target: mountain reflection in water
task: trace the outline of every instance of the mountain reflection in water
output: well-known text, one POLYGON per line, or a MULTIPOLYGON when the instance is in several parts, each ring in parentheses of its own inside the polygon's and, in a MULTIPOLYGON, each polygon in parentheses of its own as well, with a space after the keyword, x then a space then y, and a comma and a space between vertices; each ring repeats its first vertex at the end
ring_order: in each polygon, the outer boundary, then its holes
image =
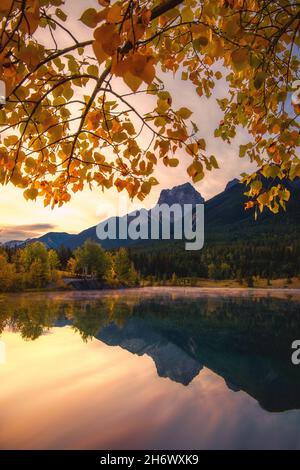
POLYGON ((138 356, 147 355, 154 361, 158 376, 167 378, 187 387, 205 366, 224 379, 228 388, 233 391, 244 391, 258 402, 262 408, 270 412, 300 409, 300 369, 291 364, 291 345, 300 330, 300 316, 299 301, 291 299, 277 299, 270 297, 200 297, 196 298, 178 297, 172 298, 167 295, 142 298, 142 293, 132 296, 123 293, 107 295, 97 298, 79 300, 61 296, 36 296, 33 303, 31 295, 10 296, 3 298, 0 304, 0 331, 18 331, 24 339, 34 340, 54 327, 64 327, 68 325, 80 334, 85 342, 93 337, 110 346, 118 346, 138 356))

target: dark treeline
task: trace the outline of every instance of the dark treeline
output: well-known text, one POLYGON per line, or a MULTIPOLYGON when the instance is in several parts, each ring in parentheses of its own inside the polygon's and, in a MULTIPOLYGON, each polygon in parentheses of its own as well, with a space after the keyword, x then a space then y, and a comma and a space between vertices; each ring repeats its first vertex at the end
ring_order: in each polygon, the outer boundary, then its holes
POLYGON ((99 244, 87 240, 83 246, 73 251, 62 246, 59 250, 48 250, 40 243, 29 245, 23 249, 0 249, 0 291, 19 290, 46 287, 52 283, 52 287, 64 287, 63 277, 77 276, 94 278, 111 287, 141 285, 145 279, 146 283, 171 281, 174 285, 179 278, 222 280, 236 280, 252 288, 255 277, 269 280, 280 279, 288 279, 300 276, 300 241, 296 237, 277 235, 261 237, 251 241, 247 240, 207 243, 201 251, 185 251, 183 243, 162 241, 144 245, 138 245, 132 248, 107 251, 103 250, 99 244))
POLYGON ((220 280, 231 279, 243 280, 255 276, 267 279, 288 278, 300 275, 300 240, 293 241, 285 240, 279 237, 272 239, 258 240, 254 242, 242 241, 231 243, 206 244, 201 251, 185 251, 183 245, 179 243, 167 243, 147 248, 135 248, 130 250, 130 257, 143 277, 153 276, 159 279, 170 279, 174 272, 177 277, 196 277, 220 280))

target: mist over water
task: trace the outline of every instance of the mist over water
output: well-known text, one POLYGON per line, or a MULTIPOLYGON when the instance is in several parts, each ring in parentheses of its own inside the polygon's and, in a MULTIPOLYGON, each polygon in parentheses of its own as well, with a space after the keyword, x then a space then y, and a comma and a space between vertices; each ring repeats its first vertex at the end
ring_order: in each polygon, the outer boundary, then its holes
POLYGON ((0 365, 1 386, 0 397, 0 449, 127 449, 278 448, 300 448, 300 368, 291 363, 291 345, 300 330, 299 296, 286 293, 274 297, 258 291, 229 294, 218 290, 192 289, 180 292, 176 289, 137 289, 127 292, 28 294, 0 297, 0 339, 5 345, 5 360, 0 365))

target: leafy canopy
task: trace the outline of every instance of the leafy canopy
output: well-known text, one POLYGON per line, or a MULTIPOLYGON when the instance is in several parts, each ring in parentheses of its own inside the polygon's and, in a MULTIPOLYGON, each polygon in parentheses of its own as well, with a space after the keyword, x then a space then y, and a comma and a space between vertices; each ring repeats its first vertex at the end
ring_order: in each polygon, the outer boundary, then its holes
POLYGON ((89 7, 88 2, 82 2, 81 26, 89 33, 89 39, 82 41, 75 37, 79 27, 68 19, 68 8, 73 3, 59 0, 0 0, 0 74, 6 85, 7 102, 0 112, 1 139, 0 148, 0 183, 10 182, 23 189, 26 199, 44 198, 45 205, 60 205, 70 200, 71 194, 95 183, 104 189, 114 186, 120 191, 126 190, 131 198, 137 196, 142 200, 158 182, 153 173, 159 158, 168 167, 177 167, 179 154, 187 163, 187 172, 194 182, 201 180, 206 172, 219 167, 215 156, 207 155, 205 139, 191 118, 193 110, 186 107, 174 109, 171 95, 164 86, 164 73, 180 74, 183 86, 193 85, 198 95, 214 99, 213 91, 218 80, 225 79, 230 91, 225 98, 218 100, 224 116, 215 132, 216 137, 230 143, 240 125, 248 131, 249 142, 240 146, 240 157, 246 157, 257 164, 258 171, 251 175, 244 175, 245 182, 250 183, 248 208, 268 206, 275 213, 289 198, 289 193, 281 183, 286 178, 300 177, 300 162, 296 152, 299 141, 299 106, 290 104, 288 95, 297 76, 300 40, 299 33, 300 18, 299 5, 296 1, 278 0, 131 0, 120 1, 100 0, 89 7), (274 179, 274 184, 267 190, 260 180, 262 176, 274 179), (140 108, 137 101, 147 99, 151 104, 151 110, 140 108), (62 32, 68 40, 61 41, 62 32))
POLYGON ((99 244, 90 240, 86 240, 86 242, 80 247, 75 250, 75 259, 77 266, 78 270, 84 274, 91 275, 96 275, 97 279, 103 280, 109 269, 110 269, 111 261, 109 256, 99 244))

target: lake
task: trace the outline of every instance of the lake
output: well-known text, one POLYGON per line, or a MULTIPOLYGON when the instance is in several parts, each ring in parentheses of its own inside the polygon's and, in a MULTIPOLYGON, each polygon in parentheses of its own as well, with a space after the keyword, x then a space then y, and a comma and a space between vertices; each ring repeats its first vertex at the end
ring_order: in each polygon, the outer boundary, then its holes
POLYGON ((0 296, 0 337, 2 354, 0 358, 0 449, 159 449, 300 449, 300 367, 291 363, 291 343, 300 337, 300 296, 297 290, 267 291, 259 290, 180 288, 148 288, 118 291, 92 292, 32 293, 0 296))

